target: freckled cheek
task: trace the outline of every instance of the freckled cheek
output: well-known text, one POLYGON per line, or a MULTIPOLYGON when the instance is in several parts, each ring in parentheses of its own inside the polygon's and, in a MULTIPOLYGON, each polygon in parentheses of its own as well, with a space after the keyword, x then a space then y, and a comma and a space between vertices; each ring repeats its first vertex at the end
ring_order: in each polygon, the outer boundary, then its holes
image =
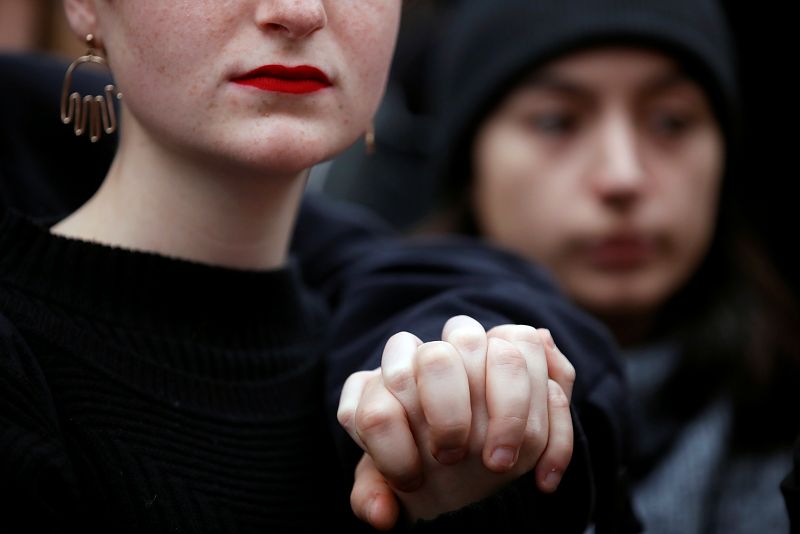
POLYGON ((376 107, 382 95, 386 82, 394 48, 394 35, 396 31, 392 25, 380 20, 368 25, 369 19, 357 24, 349 24, 342 28, 339 41, 342 45, 344 67, 357 82, 357 97, 363 107, 365 99, 376 107))

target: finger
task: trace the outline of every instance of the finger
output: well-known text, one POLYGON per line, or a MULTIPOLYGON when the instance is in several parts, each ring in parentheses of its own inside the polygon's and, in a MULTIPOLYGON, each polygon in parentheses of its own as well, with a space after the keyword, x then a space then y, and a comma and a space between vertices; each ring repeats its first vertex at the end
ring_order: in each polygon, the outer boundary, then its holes
POLYGON ((386 344, 382 357, 381 370, 383 381, 386 387, 403 406, 413 429, 419 427, 424 421, 418 396, 415 371, 415 360, 417 349, 422 344, 421 340, 412 334, 405 332, 401 332, 391 337, 386 344))
POLYGON ((414 491, 422 484, 422 467, 417 445, 411 432, 404 408, 394 396, 385 388, 381 379, 377 377, 367 383, 355 414, 355 428, 357 434, 377 468, 392 486, 403 491, 414 491))
POLYGON ((415 367, 419 397, 424 416, 430 430, 430 450, 434 457, 445 466, 459 462, 466 454, 472 416, 468 379, 461 357, 454 347, 448 343, 439 341, 424 344, 419 347, 415 361, 415 367))
POLYGON ((549 377, 557 382, 564 392, 569 400, 571 401, 572 391, 576 376, 576 372, 574 367, 556 345, 553 339, 551 332, 547 329, 538 329, 545 347, 545 351, 548 367, 548 371, 549 377))
POLYGON ((499 337, 512 343, 518 349, 525 359, 528 369, 528 375, 530 382, 530 404, 524 436, 523 449, 525 453, 525 463, 532 467, 538 460, 547 445, 549 426, 548 422, 547 399, 548 391, 547 387, 548 371, 544 347, 541 339, 536 329, 525 325, 504 325, 493 328, 488 334, 490 338, 499 337))
POLYGON ((525 358, 513 344, 501 338, 494 337, 489 339, 486 363, 486 399, 489 419, 487 435, 483 453, 483 460, 487 468, 497 472, 505 472, 515 465, 524 437, 530 406, 530 381, 525 358))
POLYGON ((357 517, 379 530, 385 531, 393 528, 399 516, 399 505, 392 489, 376 467, 372 459, 368 454, 364 454, 355 471, 355 480, 350 497, 351 508, 357 517))
MULTIPOLYGON (((471 317, 463 315, 453 317, 446 322, 442 334, 442 340, 451 344, 460 354, 466 368, 473 400, 479 399, 482 403, 484 399, 485 377, 485 363, 488 340, 483 326, 471 317)), ((475 405, 473 401, 473 409, 475 405)))
POLYGON ((343 387, 337 412, 337 418, 341 426, 347 431, 350 436, 362 449, 366 451, 366 447, 358 435, 355 428, 355 415, 365 388, 368 381, 378 376, 380 370, 377 369, 369 371, 363 371, 357 372, 349 376, 343 387))
POLYGON ((569 399, 558 383, 553 380, 548 380, 548 391, 549 436, 546 448, 536 466, 536 479, 538 488, 544 492, 552 492, 556 490, 569 463, 573 452, 573 430, 569 399))

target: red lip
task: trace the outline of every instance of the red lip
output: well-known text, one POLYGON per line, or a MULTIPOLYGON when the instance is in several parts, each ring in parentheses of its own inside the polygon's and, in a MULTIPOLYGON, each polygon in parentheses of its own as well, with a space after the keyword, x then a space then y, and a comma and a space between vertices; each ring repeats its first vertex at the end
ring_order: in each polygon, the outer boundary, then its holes
POLYGON ((649 260, 655 252, 656 246, 654 240, 643 236, 629 235, 618 235, 597 239, 587 243, 584 251, 589 262, 597 267, 605 269, 617 269, 622 270, 633 269, 641 266, 649 260))
POLYGON ((316 67, 304 65, 295 67, 289 67, 281 65, 266 65, 239 76, 232 78, 233 82, 242 85, 254 87, 265 91, 296 94, 303 94, 315 92, 326 88, 332 85, 326 74, 316 67))

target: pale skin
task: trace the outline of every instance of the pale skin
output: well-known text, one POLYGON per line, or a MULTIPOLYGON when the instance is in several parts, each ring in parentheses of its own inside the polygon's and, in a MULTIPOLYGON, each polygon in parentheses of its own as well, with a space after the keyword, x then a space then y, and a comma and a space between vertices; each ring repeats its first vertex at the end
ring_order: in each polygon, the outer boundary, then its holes
MULTIPOLYGON (((71 28, 81 40, 90 33, 107 57, 123 99, 119 149, 109 173, 97 194, 77 211, 51 229, 56 234, 236 269, 274 269, 286 264, 292 228, 310 167, 341 152, 365 131, 382 96, 399 22, 400 0, 64 0, 71 28), (231 82, 235 76, 267 64, 312 65, 325 72, 332 84, 325 89, 301 95, 265 91, 231 82)), ((384 362, 444 361, 444 386, 453 396, 428 395, 431 364, 414 367, 419 388, 400 395, 393 380, 353 378, 344 391, 350 394, 364 382, 363 393, 345 398, 346 406, 358 405, 353 421, 363 421, 363 413, 385 414, 388 426, 404 438, 407 454, 397 457, 375 445, 379 435, 360 425, 353 437, 368 451, 358 468, 352 503, 355 514, 384 529, 398 520, 398 494, 411 518, 430 517, 492 494, 502 484, 536 467, 543 491, 554 490, 572 451, 572 429, 567 406, 574 372, 564 358, 530 327, 506 327, 488 335, 470 318, 453 319, 466 327, 455 330, 476 339, 478 359, 486 358, 482 367, 464 358, 461 336, 446 330, 440 345, 411 347, 407 333, 390 340, 384 362), (420 406, 427 416, 446 406, 459 425, 443 432, 439 420, 418 417, 420 406), (486 455, 498 443, 513 450, 514 462, 493 463, 486 455), (401 493, 396 482, 413 478, 421 483, 401 493), (468 492, 441 493, 459 479, 468 492), (441 456, 442 449, 460 449, 460 458, 441 456), (439 457, 448 467, 429 461, 430 446, 439 457), (408 436, 430 436, 418 443, 408 436), (513 425, 497 422, 512 416, 513 425), (371 507, 377 496, 381 507, 371 507)))
POLYGON ((503 325, 486 332, 478 322, 463 315, 450 319, 443 328, 442 341, 425 343, 406 331, 393 336, 386 345, 380 369, 353 374, 345 384, 338 412, 339 421, 366 453, 358 467, 351 500, 358 515, 380 529, 391 527, 400 511, 392 494, 397 494, 411 519, 430 519, 443 512, 455 510, 477 500, 535 468, 536 483, 541 491, 554 492, 571 457, 573 437, 569 405, 575 376, 574 368, 557 348, 548 330, 519 325, 503 325), (377 479, 374 467, 383 475, 377 479))
POLYGON ((638 48, 608 47, 573 53, 545 65, 507 95, 476 133, 473 155, 474 183, 472 197, 479 228, 489 238, 548 267, 569 296, 606 322, 624 346, 643 341, 651 330, 654 315, 691 276, 707 252, 714 231, 724 155, 722 135, 702 87, 682 73, 677 63, 661 53, 638 48))

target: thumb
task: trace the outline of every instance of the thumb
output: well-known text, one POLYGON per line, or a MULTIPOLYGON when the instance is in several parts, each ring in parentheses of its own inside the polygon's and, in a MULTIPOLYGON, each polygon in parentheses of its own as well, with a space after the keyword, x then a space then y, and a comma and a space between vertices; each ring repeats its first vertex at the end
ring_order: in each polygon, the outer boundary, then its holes
POLYGON ((355 471, 355 479, 350 499, 352 509, 356 516, 378 530, 387 531, 394 527, 399 515, 399 506, 396 496, 384 478, 377 469, 372 459, 368 454, 364 454, 355 471))

